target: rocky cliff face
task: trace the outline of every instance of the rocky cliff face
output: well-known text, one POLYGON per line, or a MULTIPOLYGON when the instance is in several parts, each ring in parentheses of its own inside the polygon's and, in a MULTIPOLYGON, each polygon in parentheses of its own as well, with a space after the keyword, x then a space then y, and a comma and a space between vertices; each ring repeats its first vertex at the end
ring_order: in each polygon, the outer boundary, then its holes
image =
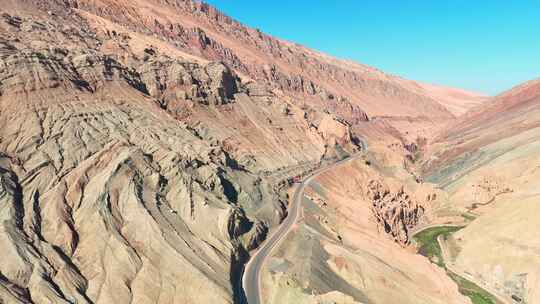
MULTIPOLYGON (((202 3, 192 1, 12 0, 2 3, 0 22, 0 224, 0 302, 15 303, 233 303, 242 301, 238 278, 249 251, 257 247, 286 213, 285 180, 317 166, 326 157, 359 151, 358 138, 372 126, 369 116, 395 102, 406 113, 447 118, 451 115, 433 100, 412 89, 409 83, 360 65, 350 65, 296 45, 284 42, 243 26, 202 3)), ((412 225, 413 217, 389 218, 395 224, 412 225)))
POLYGON ((114 22, 133 32, 150 35, 190 54, 213 61, 222 61, 241 74, 283 91, 290 95, 331 111, 343 114, 350 112, 352 107, 356 113, 361 109, 364 113, 358 116, 350 113, 351 117, 344 117, 352 124, 356 118, 364 118, 368 116, 393 117, 413 117, 425 120, 429 118, 450 119, 454 115, 443 105, 446 95, 439 92, 433 94, 431 87, 422 85, 383 73, 375 69, 355 63, 335 59, 293 43, 283 41, 267 35, 256 29, 249 28, 221 13, 209 5, 195 1, 160 1, 154 0, 120 1, 102 0, 98 1, 72 0, 64 2, 65 7, 81 13, 86 18, 90 19, 93 26, 103 29, 104 25, 99 18, 114 22))
MULTIPOLYGON (((10 302, 35 303, 108 303, 112 302, 165 303, 241 302, 239 287, 240 270, 248 255, 266 237, 269 227, 279 222, 285 211, 283 180, 317 164, 335 141, 323 134, 320 119, 327 114, 313 107, 299 107, 264 83, 242 80, 226 63, 171 56, 162 45, 143 44, 128 32, 94 31, 86 20, 67 8, 63 2, 10 2, 0 20, 0 214, 1 220, 0 299, 10 302), (280 170, 287 173, 277 179, 265 173, 280 170), (209 292, 195 293, 191 291, 202 287, 209 292)), ((341 137, 338 144, 357 150, 349 137, 341 137)))
POLYGON ((380 180, 373 180, 368 183, 367 190, 367 196, 371 199, 372 203, 371 210, 379 227, 386 233, 390 235, 395 241, 403 245, 407 245, 410 239, 409 231, 417 225, 424 214, 425 208, 418 202, 413 199, 410 194, 405 193, 403 186, 396 190, 392 190, 380 180))
MULTIPOLYGON (((169 104, 179 100, 183 100, 191 102, 195 102, 207 105, 223 105, 231 102, 234 98, 234 94, 239 93, 240 80, 227 66, 219 62, 211 62, 202 67, 196 64, 170 59, 172 58, 148 58, 139 69, 142 80, 145 84, 150 95, 158 99, 163 107, 167 108, 169 104)), ((155 51, 146 51, 152 53, 155 51)))

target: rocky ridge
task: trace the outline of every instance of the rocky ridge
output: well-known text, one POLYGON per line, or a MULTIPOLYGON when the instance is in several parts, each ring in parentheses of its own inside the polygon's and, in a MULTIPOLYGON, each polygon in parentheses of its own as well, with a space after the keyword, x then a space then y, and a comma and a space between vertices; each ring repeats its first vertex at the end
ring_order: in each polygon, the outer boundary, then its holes
MULTIPOLYGON (((285 212, 285 198, 277 182, 259 174, 278 169, 266 163, 298 165, 301 172, 324 157, 326 140, 317 132, 316 122, 311 123, 294 107, 262 86, 242 82, 230 68, 219 62, 200 63, 174 59, 147 48, 140 54, 128 49, 121 55, 101 51, 107 37, 94 33, 83 19, 44 12, 42 17, 17 11, 3 14, 0 24, 0 93, 0 147, 2 246, 0 298, 8 302, 39 303, 51 301, 58 303, 158 302, 169 303, 231 302, 240 300, 238 276, 249 251, 264 239, 269 227, 279 221, 285 212), (312 150, 296 159, 280 162, 273 161, 285 155, 267 155, 265 150, 247 155, 225 137, 222 132, 238 132, 228 119, 215 124, 210 120, 198 120, 203 115, 227 113, 231 115, 257 115, 264 110, 274 126, 287 132, 291 138, 305 138, 305 132, 312 132, 312 136, 297 146, 312 150), (200 285, 213 292, 195 295, 190 290, 200 285), (261 106, 263 101, 273 103, 272 107, 261 106), (253 112, 247 107, 257 107, 259 112, 253 112), (283 106, 291 109, 284 115, 283 106)), ((234 139, 242 146, 251 147, 245 138, 257 137, 287 151, 290 138, 278 141, 256 131, 234 139)), ((269 134, 277 138, 282 131, 269 134)))
POLYGON ((95 20, 94 15, 112 21, 125 27, 129 30, 157 37, 188 53, 210 60, 221 60, 246 77, 257 80, 321 107, 337 112, 352 123, 359 107, 370 116, 409 116, 421 118, 425 120, 431 118, 449 119, 454 116, 444 107, 444 94, 431 94, 430 87, 385 74, 375 69, 366 66, 332 58, 298 45, 271 37, 256 29, 248 28, 206 4, 196 1, 113 1, 108 0, 92 1, 79 0, 65 2, 66 6, 82 13, 87 18, 95 20))
MULTIPOLYGON (((243 301, 238 279, 249 254, 286 215, 286 189, 292 176, 300 175, 326 162, 363 149, 359 138, 404 141, 402 121, 414 129, 430 121, 453 119, 452 113, 415 84, 358 64, 351 64, 272 37, 244 26, 203 3, 193 1, 29 0, 8 0, 0 11, 0 238, 0 300, 12 303, 127 303, 238 303, 243 301)), ((402 191, 376 200, 373 213, 392 227, 389 232, 398 242, 407 243, 406 231, 419 219, 423 211, 402 191)))

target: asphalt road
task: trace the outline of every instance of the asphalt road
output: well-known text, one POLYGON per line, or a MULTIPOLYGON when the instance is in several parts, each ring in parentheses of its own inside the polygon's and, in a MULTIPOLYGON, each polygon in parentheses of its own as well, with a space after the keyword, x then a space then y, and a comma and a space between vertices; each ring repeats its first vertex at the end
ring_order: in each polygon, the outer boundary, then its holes
MULTIPOLYGON (((272 234, 252 256, 248 263, 246 264, 242 278, 242 285, 245 295, 248 304, 262 304, 261 289, 261 271, 264 265, 266 259, 285 237, 298 219, 300 212, 302 200, 304 196, 304 191, 311 181, 320 174, 344 163, 353 160, 362 154, 360 153, 323 168, 316 170, 297 186, 296 190, 293 197, 292 203, 289 208, 287 217, 283 221, 278 229, 273 232, 272 234)), ((364 144, 364 149, 368 146, 364 144)))

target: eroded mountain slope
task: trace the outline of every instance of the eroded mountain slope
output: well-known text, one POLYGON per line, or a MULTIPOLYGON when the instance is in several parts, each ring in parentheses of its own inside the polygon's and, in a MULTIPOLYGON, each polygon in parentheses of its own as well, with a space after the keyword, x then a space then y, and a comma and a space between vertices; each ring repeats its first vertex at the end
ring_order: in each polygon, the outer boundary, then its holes
MULTIPOLYGON (((255 248, 286 213, 285 181, 320 164, 362 149, 360 137, 391 144, 397 154, 413 151, 410 141, 418 139, 416 135, 454 118, 450 111, 418 84, 391 76, 362 65, 347 63, 247 28, 206 5, 194 1, 8 0, 2 2, 0 22, 0 215, 1 219, 0 298, 9 303, 234 303, 243 300, 238 279, 249 250, 255 248)), ((390 195, 377 195, 380 189, 385 194, 386 181, 372 185, 370 218, 380 220, 370 224, 369 230, 390 238, 385 244, 406 243, 418 217, 425 212, 396 185, 390 195), (408 209, 406 218, 394 215, 408 209)), ((407 280, 397 291, 418 287, 422 299, 434 299, 448 282, 438 283, 436 270, 424 286, 414 287, 414 280, 407 280)), ((370 298, 380 296, 378 282, 368 288, 370 298)), ((452 284, 448 295, 458 302, 460 298, 452 284)), ((434 271, 425 259, 421 269, 434 271)), ((412 264, 395 267, 408 271, 412 264)), ((358 296, 354 286, 349 293, 358 296)))
POLYGON ((160 54, 158 50, 124 48, 120 55, 103 51, 103 45, 123 47, 122 40, 96 34, 83 19, 63 9, 39 12, 22 5, 5 11, 0 20, 1 45, 0 116, 2 251, 0 270, 1 298, 8 302, 37 303, 112 303, 193 303, 232 302, 241 298, 237 284, 240 268, 250 250, 264 238, 269 226, 276 224, 284 214, 284 199, 280 194, 281 180, 316 165, 324 156, 333 157, 333 145, 354 150, 348 127, 331 115, 319 112, 309 115, 261 85, 243 82, 226 66, 220 62, 199 63, 160 54), (325 128, 325 120, 333 121, 336 126, 325 128), (208 292, 192 292, 202 288, 208 292))
POLYGON ((425 184, 418 184, 410 176, 408 181, 398 178, 399 174, 381 173, 380 168, 386 166, 370 151, 366 157, 349 163, 316 178, 306 191, 302 214, 295 228, 268 262, 267 271, 264 277, 266 297, 270 303, 348 303, 470 303, 468 299, 460 294, 456 285, 443 270, 423 257, 414 253, 409 246, 409 238, 414 228, 431 219, 431 209, 438 204, 437 197, 441 192, 425 184))
POLYGON ((540 87, 538 81, 531 81, 496 97, 487 108, 475 110, 464 115, 457 124, 441 134, 433 144, 431 153, 425 165, 428 180, 439 184, 448 194, 449 199, 438 212, 440 216, 463 215, 468 218, 476 218, 466 228, 455 233, 447 245, 452 264, 457 269, 507 298, 508 303, 519 300, 526 303, 537 303, 540 299, 538 292, 540 271, 540 244, 537 237, 539 226, 538 184, 540 160, 540 87))
POLYGON ((424 123, 438 123, 454 118, 455 108, 468 109, 474 104, 473 100, 479 102, 483 101, 482 97, 462 92, 467 98, 455 98, 455 91, 445 91, 433 86, 424 85, 386 74, 373 68, 349 61, 339 60, 296 44, 274 38, 263 33, 259 30, 249 28, 223 14, 207 4, 189 0, 162 1, 152 0, 122 1, 101 0, 97 1, 72 0, 64 2, 91 22, 93 26, 102 29, 107 27, 106 23, 111 22, 126 27, 129 31, 153 36, 162 42, 167 42, 186 53, 210 60, 219 60, 226 63, 244 77, 260 81, 293 97, 293 102, 299 105, 306 103, 339 115, 353 125, 366 117, 419 119, 424 123))

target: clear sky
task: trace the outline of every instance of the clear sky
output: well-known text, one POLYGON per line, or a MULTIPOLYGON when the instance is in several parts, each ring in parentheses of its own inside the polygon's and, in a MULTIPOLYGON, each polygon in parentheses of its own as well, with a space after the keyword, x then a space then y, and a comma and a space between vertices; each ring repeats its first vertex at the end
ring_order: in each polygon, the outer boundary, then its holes
POLYGON ((218 7, 221 11, 248 25, 280 38, 296 42, 340 58, 348 58, 380 69, 410 79, 467 89, 488 94, 496 94, 522 82, 540 77, 540 0, 530 0, 369 0, 209 0, 208 3, 218 7))

